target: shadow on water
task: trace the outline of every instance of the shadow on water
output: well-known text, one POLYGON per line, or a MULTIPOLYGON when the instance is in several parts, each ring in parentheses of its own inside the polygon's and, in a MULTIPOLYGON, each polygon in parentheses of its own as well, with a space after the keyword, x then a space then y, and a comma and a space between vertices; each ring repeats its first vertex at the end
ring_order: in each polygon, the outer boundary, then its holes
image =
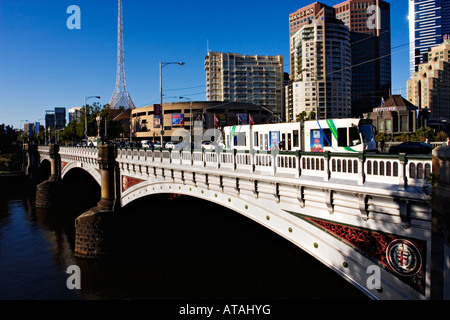
POLYGON ((139 199, 123 209, 120 218, 120 228, 117 233, 114 256, 107 260, 97 261, 78 259, 77 264, 88 272, 83 273, 85 286, 84 294, 91 297, 100 296, 108 298, 141 299, 339 299, 367 299, 363 294, 336 274, 297 247, 278 235, 245 217, 209 202, 187 197, 181 197, 171 200, 167 194, 139 199))
MULTIPOLYGON (((35 209, 33 196, 24 197, 25 219, 41 231, 35 235, 46 239, 35 241, 37 247, 50 242, 50 253, 44 252, 45 257, 35 260, 40 264, 49 264, 52 268, 39 266, 41 272, 47 272, 44 283, 57 283, 58 290, 53 291, 53 287, 41 288, 34 294, 40 297, 42 289, 50 299, 189 299, 231 299, 366 300, 366 296, 335 273, 285 239, 245 217, 210 202, 188 197, 171 198, 167 195, 150 196, 135 201, 123 209, 118 216, 119 223, 115 235, 115 246, 110 258, 97 260, 74 257, 75 218, 97 204, 100 196, 99 186, 93 179, 74 171, 72 176, 66 176, 61 185, 66 195, 62 207, 53 209, 35 209), (81 291, 73 292, 66 288, 66 270, 68 265, 78 265, 81 270, 81 291)), ((4 202, 0 201, 0 220, 8 215, 4 202)), ((36 254, 37 248, 30 248, 30 255, 36 254)), ((26 291, 39 289, 27 287, 26 291)))

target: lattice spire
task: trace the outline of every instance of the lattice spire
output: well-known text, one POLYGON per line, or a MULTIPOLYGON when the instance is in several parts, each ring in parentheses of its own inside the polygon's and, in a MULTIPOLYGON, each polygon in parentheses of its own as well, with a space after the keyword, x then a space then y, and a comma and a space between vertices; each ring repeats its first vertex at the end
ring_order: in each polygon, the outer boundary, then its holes
POLYGON ((127 89, 125 76, 124 57, 123 25, 123 21, 122 0, 118 0, 118 41, 117 64, 117 69, 116 84, 114 92, 109 104, 111 109, 118 109, 122 107, 126 109, 133 109, 136 107, 132 101, 127 89))

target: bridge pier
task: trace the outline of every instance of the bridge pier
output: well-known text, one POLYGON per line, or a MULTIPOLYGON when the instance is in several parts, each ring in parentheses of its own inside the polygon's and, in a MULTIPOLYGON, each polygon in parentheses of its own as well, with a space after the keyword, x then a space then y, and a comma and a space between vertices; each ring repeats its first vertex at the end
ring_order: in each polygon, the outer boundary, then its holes
POLYGON ((51 174, 48 180, 36 186, 36 201, 35 205, 39 208, 49 208, 57 206, 60 202, 61 194, 59 185, 61 173, 61 166, 59 152, 59 146, 54 144, 49 146, 49 152, 51 167, 51 174))
POLYGON ((450 147, 445 146, 433 149, 433 171, 435 175, 435 184, 432 202, 432 232, 431 265, 431 300, 450 300, 450 196, 450 147))
POLYGON ((116 147, 111 145, 99 145, 98 163, 101 174, 101 200, 97 205, 78 217, 75 222, 75 255, 79 257, 88 258, 100 258, 108 255, 112 241, 112 236, 115 231, 115 223, 117 216, 117 210, 119 207, 117 194, 120 184, 116 180, 119 176, 117 173, 117 162, 116 164, 117 151, 116 147))

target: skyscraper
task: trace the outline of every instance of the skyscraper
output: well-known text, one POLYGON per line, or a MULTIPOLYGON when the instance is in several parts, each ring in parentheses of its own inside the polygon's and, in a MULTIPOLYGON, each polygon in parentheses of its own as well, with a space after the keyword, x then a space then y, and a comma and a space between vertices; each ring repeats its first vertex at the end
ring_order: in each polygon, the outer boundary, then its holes
POLYGON ((283 56, 249 55, 243 55, 235 53, 209 52, 205 59, 205 66, 207 86, 207 101, 249 102, 264 107, 272 111, 276 120, 284 117, 284 98, 283 93, 284 81, 283 56))
POLYGON ((336 10, 336 17, 344 22, 350 31, 351 39, 352 63, 352 116, 360 116, 378 106, 382 98, 387 99, 390 94, 392 84, 391 67, 390 3, 380 0, 348 0, 334 6, 336 10))
POLYGON ((429 119, 436 120, 450 119, 450 108, 449 104, 450 98, 450 40, 445 40, 442 44, 431 48, 427 55, 427 61, 417 66, 417 71, 413 73, 411 79, 407 81, 407 96, 409 101, 421 109, 425 109, 430 112, 429 119))
MULTIPOLYGON (((302 8, 290 14, 290 40, 296 32, 306 25, 310 25, 318 18, 318 14, 323 10, 330 15, 334 9, 335 17, 343 22, 350 32, 351 46, 351 66, 348 67, 351 72, 351 116, 360 116, 364 113, 370 111, 377 106, 383 97, 387 98, 391 89, 391 60, 390 55, 391 51, 390 26, 390 4, 381 0, 348 0, 331 7, 317 2, 302 8)), ((291 78, 294 78, 293 74, 292 55, 291 58, 291 78)), ((330 46, 324 50, 331 50, 330 46)), ((328 59, 327 63, 331 63, 328 59)))
POLYGON ((450 35, 450 0, 409 0, 409 12, 410 34, 410 67, 411 75, 416 72, 419 65, 427 61, 427 54, 430 48, 440 45, 444 40, 444 35, 450 35))
POLYGON ((286 106, 287 121, 295 121, 297 115, 304 111, 308 114, 313 111, 321 119, 350 117, 351 93, 351 63, 350 34, 348 29, 341 20, 336 19, 335 9, 324 5, 313 4, 298 11, 289 18, 300 28, 294 27, 295 31, 290 40, 291 74, 292 88, 286 91, 292 90, 292 106, 286 106), (313 17, 308 14, 315 12, 315 8, 320 9, 313 17))
POLYGON ((112 97, 109 103, 111 109, 118 109, 122 107, 125 109, 134 109, 135 107, 128 92, 125 76, 124 57, 124 51, 123 28, 123 21, 122 0, 118 0, 118 38, 117 61, 117 67, 116 84, 114 92, 112 97))

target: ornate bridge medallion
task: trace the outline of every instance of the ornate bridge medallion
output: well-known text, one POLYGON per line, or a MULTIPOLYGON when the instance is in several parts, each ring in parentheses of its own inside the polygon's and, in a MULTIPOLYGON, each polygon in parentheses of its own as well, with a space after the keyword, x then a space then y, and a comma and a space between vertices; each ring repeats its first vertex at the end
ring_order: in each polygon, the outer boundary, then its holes
POLYGON ((339 224, 329 221, 306 216, 292 212, 287 212, 315 226, 332 235, 353 248, 391 273, 420 293, 425 295, 425 270, 426 242, 421 240, 413 239, 399 239, 396 235, 345 225, 339 224))
POLYGON ((420 253, 416 246, 410 241, 406 240, 393 240, 389 245, 386 250, 386 254, 387 258, 389 264, 393 270, 401 275, 408 276, 412 276, 418 273, 421 269, 422 265, 422 261, 420 253))

